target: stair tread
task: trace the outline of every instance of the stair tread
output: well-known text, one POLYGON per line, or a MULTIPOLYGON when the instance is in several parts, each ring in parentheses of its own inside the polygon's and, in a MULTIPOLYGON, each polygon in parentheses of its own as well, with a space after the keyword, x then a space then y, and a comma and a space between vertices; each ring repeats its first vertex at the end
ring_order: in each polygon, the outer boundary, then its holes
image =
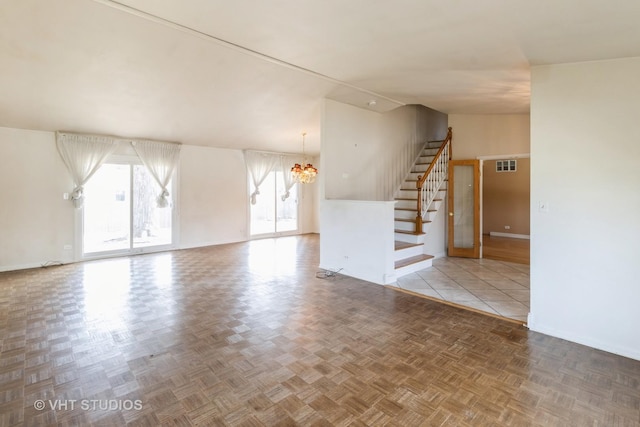
POLYGON ((434 256, 430 255, 423 254, 415 256, 409 258, 403 259, 395 262, 395 269, 397 269, 408 266, 409 265, 416 264, 416 263, 434 258, 434 256))
MULTIPOLYGON (((417 209, 411 208, 394 208, 394 210, 400 211, 404 211, 417 212, 417 209)), ((437 209, 428 209, 427 212, 437 212, 437 209)), ((413 200, 412 198, 411 200, 413 200)))
POLYGON ((424 246, 424 244, 422 243, 412 243, 400 241, 394 241, 394 250, 398 251, 404 249, 419 246, 424 246))
MULTIPOLYGON (((413 219, 412 219, 394 218, 395 221, 406 222, 415 222, 415 218, 413 219)), ((431 223, 432 221, 427 220, 423 220, 422 222, 423 224, 427 223, 431 223)))
POLYGON ((394 231, 395 233, 413 235, 422 235, 426 234, 424 232, 420 233, 416 233, 415 231, 408 231, 395 229, 394 231))

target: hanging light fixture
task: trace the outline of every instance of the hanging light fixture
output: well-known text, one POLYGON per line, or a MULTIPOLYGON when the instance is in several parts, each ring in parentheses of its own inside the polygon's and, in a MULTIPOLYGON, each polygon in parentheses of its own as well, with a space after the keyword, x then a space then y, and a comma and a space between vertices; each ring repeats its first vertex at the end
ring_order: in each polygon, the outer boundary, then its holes
MULTIPOLYGON (((302 184, 313 183, 318 173, 318 170, 311 163, 307 163, 303 168, 300 163, 296 163, 291 169, 291 173, 295 181, 302 184)), ((306 161, 305 148, 305 139, 306 133, 302 133, 303 165, 306 161)))

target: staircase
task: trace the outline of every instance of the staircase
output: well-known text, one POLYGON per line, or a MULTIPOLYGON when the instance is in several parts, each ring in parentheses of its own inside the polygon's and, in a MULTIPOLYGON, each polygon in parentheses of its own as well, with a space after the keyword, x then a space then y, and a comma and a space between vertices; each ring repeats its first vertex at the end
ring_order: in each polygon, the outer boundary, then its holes
POLYGON ((424 253, 424 241, 430 225, 440 209, 445 210, 444 203, 446 192, 446 168, 450 152, 451 130, 444 141, 427 142, 407 177, 401 186, 396 198, 395 215, 395 274, 397 278, 416 271, 431 267, 433 256, 424 253), (429 169, 431 174, 438 175, 436 184, 431 183, 431 195, 425 199, 423 193, 418 187, 418 181, 429 169), (438 163, 438 167, 431 166, 435 159, 438 163), (440 158, 436 159, 437 153, 441 153, 440 158), (423 201, 418 201, 422 193, 423 201), (422 210, 420 215, 418 209, 422 210), (446 154, 446 158, 442 158, 446 154))

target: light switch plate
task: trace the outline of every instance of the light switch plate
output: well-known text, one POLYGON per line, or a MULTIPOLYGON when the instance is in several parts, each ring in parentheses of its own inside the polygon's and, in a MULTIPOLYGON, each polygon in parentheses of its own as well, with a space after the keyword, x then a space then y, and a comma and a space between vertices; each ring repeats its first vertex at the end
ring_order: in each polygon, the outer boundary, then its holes
POLYGON ((538 204, 538 211, 544 213, 548 213, 549 211, 549 203, 545 201, 539 201, 538 204))

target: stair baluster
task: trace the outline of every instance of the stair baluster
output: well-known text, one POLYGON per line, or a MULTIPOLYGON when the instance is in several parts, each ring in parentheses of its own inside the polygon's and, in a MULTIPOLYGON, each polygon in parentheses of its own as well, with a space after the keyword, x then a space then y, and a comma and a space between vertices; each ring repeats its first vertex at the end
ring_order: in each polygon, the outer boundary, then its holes
POLYGON ((423 218, 425 217, 430 206, 448 174, 448 164, 452 154, 452 149, 451 145, 452 139, 452 128, 449 126, 447 136, 424 175, 419 176, 416 185, 419 192, 417 200, 417 211, 415 224, 416 234, 423 234, 423 218))

